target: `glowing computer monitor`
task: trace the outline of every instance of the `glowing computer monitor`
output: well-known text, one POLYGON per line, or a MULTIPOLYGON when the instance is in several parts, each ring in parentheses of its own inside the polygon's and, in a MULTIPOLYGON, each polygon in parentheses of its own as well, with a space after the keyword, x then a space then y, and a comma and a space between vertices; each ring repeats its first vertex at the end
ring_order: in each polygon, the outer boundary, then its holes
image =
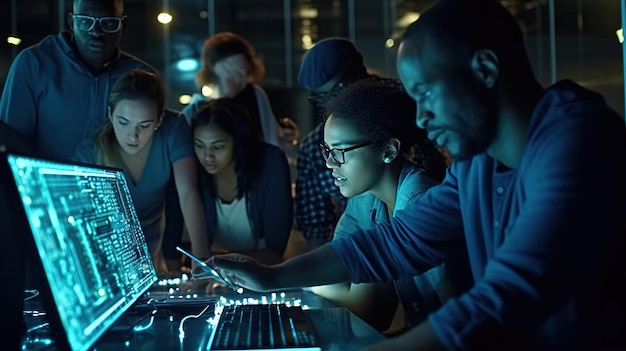
POLYGON ((27 242, 35 252, 36 262, 30 264, 39 268, 46 283, 40 287, 41 296, 49 300, 44 304, 58 349, 86 350, 92 347, 96 342, 121 315, 158 280, 124 175, 120 170, 101 167, 55 162, 42 159, 6 153, 5 157, 19 198, 15 206, 22 206, 29 233, 18 234, 30 236, 27 242))

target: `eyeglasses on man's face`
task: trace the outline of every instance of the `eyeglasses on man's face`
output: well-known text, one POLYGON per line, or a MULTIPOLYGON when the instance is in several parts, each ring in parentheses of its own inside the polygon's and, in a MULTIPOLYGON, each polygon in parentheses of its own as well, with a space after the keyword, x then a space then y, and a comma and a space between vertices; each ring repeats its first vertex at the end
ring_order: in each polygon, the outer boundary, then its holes
POLYGON ((343 82, 337 82, 339 83, 335 84, 331 90, 326 92, 315 93, 311 93, 308 97, 309 101, 310 101, 318 105, 324 105, 341 90, 345 87, 343 82))
POLYGON ((340 165, 345 164, 345 152, 355 150, 367 146, 374 144, 371 140, 366 142, 362 143, 346 148, 331 148, 325 143, 320 144, 321 152, 326 162, 332 157, 333 161, 340 165))
POLYGON ((117 32, 121 29, 123 21, 126 19, 126 16, 120 17, 94 17, 86 15, 82 15, 72 14, 73 24, 75 28, 81 31, 89 32, 95 29, 96 21, 98 23, 103 32, 111 34, 117 32))

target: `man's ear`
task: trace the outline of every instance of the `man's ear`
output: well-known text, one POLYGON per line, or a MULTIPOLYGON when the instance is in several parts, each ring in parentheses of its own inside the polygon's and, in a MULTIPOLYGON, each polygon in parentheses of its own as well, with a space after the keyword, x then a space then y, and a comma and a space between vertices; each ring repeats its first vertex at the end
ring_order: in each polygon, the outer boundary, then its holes
POLYGON ((499 60, 496 54, 492 50, 482 49, 475 52, 471 61, 471 67, 473 74, 478 81, 488 88, 493 88, 495 85, 499 75, 500 67, 499 60))
POLYGON ((390 138, 387 142, 384 148, 383 157, 383 162, 386 163, 391 163, 400 153, 400 147, 401 143, 398 139, 394 138, 390 138))

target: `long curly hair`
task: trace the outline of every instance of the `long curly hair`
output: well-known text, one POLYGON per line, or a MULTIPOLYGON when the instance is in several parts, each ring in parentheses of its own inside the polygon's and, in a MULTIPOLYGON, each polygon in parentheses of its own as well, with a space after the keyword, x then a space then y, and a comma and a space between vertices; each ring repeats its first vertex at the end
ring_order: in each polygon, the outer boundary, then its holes
POLYGON ((338 93, 329 103, 326 110, 327 116, 332 114, 334 118, 348 120, 362 134, 372 141, 376 147, 382 149, 389 139, 394 138, 399 139, 401 151, 404 157, 425 170, 430 177, 439 181, 444 179, 449 162, 445 155, 439 150, 435 144, 428 140, 426 132, 418 127, 415 122, 416 114, 416 102, 398 85, 391 85, 374 78, 365 78, 357 81, 349 85, 338 93))

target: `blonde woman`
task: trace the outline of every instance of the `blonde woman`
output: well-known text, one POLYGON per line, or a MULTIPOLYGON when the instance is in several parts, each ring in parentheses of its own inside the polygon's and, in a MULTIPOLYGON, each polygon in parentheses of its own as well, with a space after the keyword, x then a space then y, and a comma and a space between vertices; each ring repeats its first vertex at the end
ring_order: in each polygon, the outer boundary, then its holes
POLYGON ((124 170, 139 219, 151 253, 156 266, 164 270, 160 259, 161 243, 165 225, 164 205, 165 201, 165 186, 173 175, 184 219, 190 235, 193 253, 199 257, 209 257, 209 250, 205 227, 203 210, 197 184, 197 162, 194 155, 193 143, 188 125, 180 114, 164 109, 165 99, 165 89, 159 77, 153 73, 141 70, 133 70, 119 79, 113 86, 109 96, 108 117, 93 140, 80 148, 76 157, 79 161, 120 168, 124 170))

